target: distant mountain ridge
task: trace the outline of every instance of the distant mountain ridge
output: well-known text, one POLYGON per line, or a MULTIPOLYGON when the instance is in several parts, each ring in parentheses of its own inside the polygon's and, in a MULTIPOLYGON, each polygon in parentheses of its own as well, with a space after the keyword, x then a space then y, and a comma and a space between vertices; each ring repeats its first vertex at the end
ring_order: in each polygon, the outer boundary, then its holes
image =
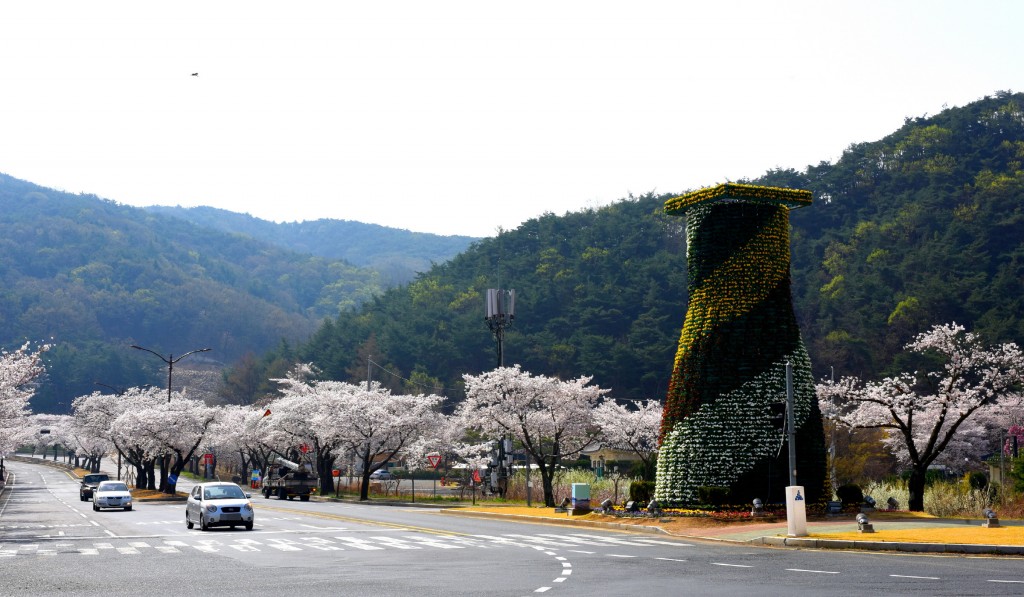
MULTIPOLYGON (((66 193, 0 174, 0 346, 10 348, 27 340, 54 344, 48 355, 48 377, 32 403, 45 411, 64 411, 72 398, 95 391, 94 381, 117 387, 156 382, 161 378, 146 376, 154 365, 127 348, 135 343, 165 354, 179 354, 204 346, 214 350, 201 356, 226 365, 248 353, 261 354, 279 345, 303 342, 323 318, 360 305, 387 288, 380 273, 345 261, 299 252, 253 236, 229 233, 173 216, 128 206, 87 194, 66 193)), ((370 250, 379 244, 366 239, 370 250)))
POLYGON ((462 252, 479 239, 467 236, 445 236, 405 230, 348 220, 324 219, 297 222, 275 223, 248 215, 211 207, 151 206, 144 208, 148 211, 177 217, 199 225, 272 243, 294 251, 332 259, 342 259, 357 266, 369 268, 379 272, 385 285, 401 284, 412 280, 416 274, 427 271, 434 263, 443 263, 462 252))

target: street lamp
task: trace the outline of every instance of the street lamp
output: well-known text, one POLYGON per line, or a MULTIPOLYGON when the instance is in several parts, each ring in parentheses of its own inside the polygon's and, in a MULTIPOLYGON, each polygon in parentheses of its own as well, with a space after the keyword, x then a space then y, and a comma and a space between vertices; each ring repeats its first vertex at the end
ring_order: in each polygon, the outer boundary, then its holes
POLYGON ((172 353, 166 357, 152 350, 136 345, 131 345, 131 348, 145 351, 155 355, 168 364, 168 380, 167 384, 168 402, 169 403, 171 399, 173 365, 191 354, 210 351, 213 349, 209 348, 196 349, 174 358, 172 353))

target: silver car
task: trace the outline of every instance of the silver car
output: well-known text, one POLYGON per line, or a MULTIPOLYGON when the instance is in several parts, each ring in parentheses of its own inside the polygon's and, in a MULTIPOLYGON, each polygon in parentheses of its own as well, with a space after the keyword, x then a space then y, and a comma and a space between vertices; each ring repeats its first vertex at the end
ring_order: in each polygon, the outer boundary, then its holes
POLYGON ((92 506, 94 511, 98 511, 104 508, 121 508, 127 511, 132 510, 132 497, 126 483, 119 481, 103 481, 98 484, 93 492, 92 499, 93 503, 92 506))
POLYGON ((215 526, 228 526, 232 528, 243 524, 247 530, 252 530, 254 521, 254 511, 250 499, 251 495, 244 492, 237 484, 225 482, 209 482, 194 486, 187 500, 185 517, 187 529, 192 529, 197 522, 203 531, 215 526))

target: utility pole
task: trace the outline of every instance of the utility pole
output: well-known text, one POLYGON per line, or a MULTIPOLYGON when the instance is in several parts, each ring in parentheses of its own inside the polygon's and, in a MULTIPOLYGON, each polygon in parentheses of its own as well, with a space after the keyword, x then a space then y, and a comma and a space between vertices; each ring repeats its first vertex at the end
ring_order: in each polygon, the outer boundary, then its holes
POLYGON ((793 386, 792 381, 792 364, 787 360, 785 367, 786 378, 787 406, 787 428, 789 471, 789 486, 797 486, 796 453, 796 437, 793 386))
POLYGON ((797 485, 796 435, 795 416, 795 403, 793 391, 792 372, 792 365, 788 360, 785 364, 786 396, 786 417, 789 469, 789 484, 786 488, 787 524, 788 537, 800 537, 807 536, 806 509, 806 500, 803 487, 797 485))

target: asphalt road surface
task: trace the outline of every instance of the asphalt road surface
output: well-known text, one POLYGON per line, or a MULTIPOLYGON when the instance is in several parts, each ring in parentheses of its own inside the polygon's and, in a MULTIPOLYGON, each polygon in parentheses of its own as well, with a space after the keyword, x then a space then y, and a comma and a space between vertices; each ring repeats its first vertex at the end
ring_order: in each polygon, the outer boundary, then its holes
POLYGON ((783 549, 687 540, 661 535, 456 516, 431 508, 395 507, 342 503, 267 500, 255 493, 255 530, 217 528, 207 531, 185 529, 184 503, 137 503, 133 511, 92 511, 91 503, 79 501, 77 480, 64 471, 42 465, 7 461, 14 478, 0 496, 0 592, 4 595, 199 595, 223 591, 289 595, 445 596, 478 595, 650 596, 675 595, 1024 595, 1024 559, 1008 557, 969 557, 783 549))

